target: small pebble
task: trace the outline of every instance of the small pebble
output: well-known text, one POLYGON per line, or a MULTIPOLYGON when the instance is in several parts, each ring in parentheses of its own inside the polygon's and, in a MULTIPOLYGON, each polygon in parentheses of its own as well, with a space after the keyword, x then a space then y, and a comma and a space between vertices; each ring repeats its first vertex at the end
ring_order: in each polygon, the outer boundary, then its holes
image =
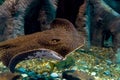
POLYGON ((21 76, 24 78, 29 76, 26 74, 21 74, 21 76))
POLYGON ((100 80, 100 78, 99 77, 95 77, 95 80, 100 80))
POLYGON ((42 73, 43 76, 47 76, 48 74, 48 72, 46 72, 42 73))
POLYGON ((96 72, 92 72, 91 75, 94 76, 96 75, 96 72))
POLYGON ((86 65, 84 65, 83 68, 86 69, 89 67, 86 65))
MULTIPOLYGON (((61 78, 55 78, 55 80, 61 80, 61 78)), ((63 79, 62 78, 62 80, 63 80, 63 79)))
POLYGON ((36 75, 34 71, 31 71, 27 73, 29 76, 35 76, 36 75))
POLYGON ((87 63, 84 61, 79 62, 84 65, 85 64, 87 63))
POLYGON ((17 71, 21 73, 26 73, 26 69, 25 69, 21 67, 22 68, 18 68, 17 71))
POLYGON ((112 63, 112 61, 111 60, 106 60, 107 64, 107 65, 111 65, 112 63))
POLYGON ((111 74, 112 73, 108 70, 106 71, 104 71, 104 73, 106 76, 110 76, 111 74))
POLYGON ((39 74, 36 75, 37 78, 41 78, 41 75, 39 74))
POLYGON ((54 78, 57 78, 58 76, 58 74, 56 73, 51 73, 50 76, 54 78))
POLYGON ((77 66, 75 66, 71 68, 73 69, 71 70, 77 70, 78 69, 77 66))

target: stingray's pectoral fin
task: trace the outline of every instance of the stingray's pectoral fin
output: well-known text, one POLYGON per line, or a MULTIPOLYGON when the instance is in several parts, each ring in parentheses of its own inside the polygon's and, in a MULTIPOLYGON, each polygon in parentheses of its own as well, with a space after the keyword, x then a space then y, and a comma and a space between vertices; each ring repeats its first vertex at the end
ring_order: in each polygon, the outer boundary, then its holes
POLYGON ((52 59, 59 60, 63 60, 63 57, 56 52, 52 50, 49 49, 39 48, 40 49, 36 49, 24 52, 18 54, 14 56, 13 57, 10 61, 9 66, 8 64, 8 68, 9 68, 11 72, 14 72, 16 65, 20 62, 24 60, 26 60, 38 58, 43 58, 52 59))

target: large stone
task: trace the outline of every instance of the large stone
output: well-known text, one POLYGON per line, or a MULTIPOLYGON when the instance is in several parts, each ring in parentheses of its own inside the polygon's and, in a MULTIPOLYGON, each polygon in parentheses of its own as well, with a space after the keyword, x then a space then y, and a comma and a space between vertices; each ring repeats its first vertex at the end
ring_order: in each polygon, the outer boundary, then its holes
POLYGON ((84 72, 75 70, 67 70, 69 71, 64 71, 62 74, 63 78, 67 79, 68 80, 95 80, 93 76, 91 76, 84 72))

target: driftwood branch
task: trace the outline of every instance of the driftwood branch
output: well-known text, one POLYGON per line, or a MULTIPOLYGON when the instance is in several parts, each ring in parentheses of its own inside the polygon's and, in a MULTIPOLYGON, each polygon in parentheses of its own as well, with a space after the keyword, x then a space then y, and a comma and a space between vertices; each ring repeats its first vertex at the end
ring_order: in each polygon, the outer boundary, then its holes
POLYGON ((56 9, 56 8, 51 0, 5 0, 5 1, 0 7, 0 30, 2 31, 0 35, 0 41, 2 41, 19 36, 26 34, 30 34, 35 32, 45 30, 50 28, 50 23, 55 19, 56 9))
MULTIPOLYGON (((10 38, 14 38, 21 35, 24 35, 24 18, 26 10, 30 4, 33 0, 6 0, 0 7, 0 16, 1 16, 5 19, 3 24, 2 22, 0 23, 0 27, 2 27, 1 29, 2 33, 0 35, 1 39, 0 41, 2 40, 6 40, 10 38)), ((0 21, 2 21, 2 19, 0 19, 0 21)))
POLYGON ((104 46, 104 41, 110 39, 108 38, 112 37, 112 41, 113 45, 112 46, 114 51, 117 52, 119 50, 120 46, 120 26, 119 28, 120 24, 120 14, 115 11, 110 7, 102 0, 90 0, 89 3, 90 3, 89 6, 91 6, 91 17, 92 17, 91 21, 91 25, 90 29, 91 33, 90 32, 91 40, 91 44, 94 45, 104 47, 105 45, 104 46))
POLYGON ((120 13, 120 0, 104 0, 107 5, 108 5, 117 12, 120 13))

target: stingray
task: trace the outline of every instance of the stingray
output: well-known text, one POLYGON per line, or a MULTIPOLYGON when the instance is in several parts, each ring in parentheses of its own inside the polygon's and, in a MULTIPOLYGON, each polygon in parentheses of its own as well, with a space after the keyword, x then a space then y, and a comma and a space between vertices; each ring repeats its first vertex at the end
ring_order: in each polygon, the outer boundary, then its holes
POLYGON ((35 33, 28 35, 23 36, 15 38, 16 39, 11 39, 0 43, 0 58, 4 65, 10 68, 11 72, 14 72, 14 69, 17 64, 23 60, 26 60, 36 58, 41 58, 43 57, 49 59, 49 58, 59 60, 63 60, 67 54, 68 54, 73 51, 77 48, 79 48, 83 46, 85 41, 83 36, 80 34, 78 34, 77 30, 76 30, 71 22, 65 19, 56 18, 51 24, 51 29, 40 32, 35 33))

